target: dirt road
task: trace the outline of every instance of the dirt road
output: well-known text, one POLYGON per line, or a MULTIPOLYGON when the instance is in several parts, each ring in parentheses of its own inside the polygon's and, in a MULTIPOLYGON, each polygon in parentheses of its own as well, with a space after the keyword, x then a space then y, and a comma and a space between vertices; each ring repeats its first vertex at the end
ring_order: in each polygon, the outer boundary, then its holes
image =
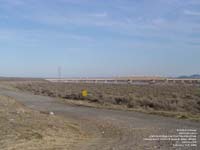
MULTIPOLYGON (((151 135, 168 135, 177 134, 176 129, 197 129, 198 133, 200 130, 200 123, 186 120, 181 120, 170 118, 151 115, 128 111, 122 111, 112 110, 100 109, 78 106, 67 105, 63 104, 58 100, 53 98, 42 96, 38 96, 27 93, 17 92, 0 88, 0 95, 3 95, 11 97, 31 108, 41 111, 49 112, 53 112, 57 115, 62 115, 75 122, 80 125, 82 129, 88 132, 92 137, 89 143, 83 143, 80 145, 80 149, 87 150, 126 150, 130 150, 153 149, 151 150, 158 149, 167 150, 172 149, 176 149, 171 141, 145 141, 143 140, 151 135)), ((199 149, 199 145, 196 147, 190 147, 189 149, 199 149)), ((200 138, 198 135, 197 140, 198 144, 200 142, 200 138)), ((187 149, 189 147, 184 147, 183 149, 187 149)))

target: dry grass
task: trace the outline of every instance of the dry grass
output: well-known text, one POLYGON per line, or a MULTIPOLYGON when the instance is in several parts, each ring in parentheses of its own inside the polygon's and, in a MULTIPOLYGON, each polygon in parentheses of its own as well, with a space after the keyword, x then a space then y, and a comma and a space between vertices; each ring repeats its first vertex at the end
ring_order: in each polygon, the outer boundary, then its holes
POLYGON ((64 150, 71 149, 80 142, 87 137, 84 133, 82 133, 77 125, 67 121, 64 118, 53 115, 46 114, 44 113, 31 110, 18 103, 14 100, 8 97, 0 96, 0 149, 4 150, 39 150, 37 149, 44 150, 57 150, 55 149, 64 150))
POLYGON ((117 108, 119 107, 124 109, 131 110, 142 110, 146 112, 150 112, 153 113, 158 112, 158 114, 165 114, 163 112, 169 112, 172 114, 178 114, 178 116, 182 116, 179 114, 190 114, 188 116, 200 116, 200 87, 196 85, 184 85, 180 84, 162 85, 132 85, 98 84, 74 84, 60 83, 40 82, 35 83, 23 84, 17 84, 16 87, 22 90, 29 91, 35 94, 62 98, 68 100, 68 99, 73 100, 79 101, 80 100, 87 103, 94 103, 103 106, 107 106, 117 108), (89 94, 87 97, 82 97, 80 93, 84 89, 88 90, 89 94))

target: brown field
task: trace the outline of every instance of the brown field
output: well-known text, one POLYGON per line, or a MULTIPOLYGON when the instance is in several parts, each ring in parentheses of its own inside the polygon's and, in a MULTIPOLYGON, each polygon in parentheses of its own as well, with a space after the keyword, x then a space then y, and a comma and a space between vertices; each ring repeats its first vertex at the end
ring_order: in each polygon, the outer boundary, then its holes
POLYGON ((0 149, 9 150, 53 150, 57 149, 62 150, 72 149, 85 138, 88 137, 80 130, 79 126, 73 123, 62 117, 51 115, 47 112, 41 112, 32 110, 17 102, 13 99, 5 96, 0 96, 0 149))
POLYGON ((14 150, 35 150, 39 149, 43 150, 66 149, 83 149, 87 150, 94 149, 119 149, 128 150, 133 148, 140 149, 171 149, 173 143, 167 141, 159 142, 144 141, 143 138, 153 135, 161 135, 176 134, 176 129, 192 128, 199 130, 200 113, 199 112, 200 87, 196 85, 178 85, 174 84, 168 85, 147 85, 109 84, 81 84, 53 83, 45 81, 40 81, 22 81, 0 82, 0 95, 5 95, 0 97, 0 134, 0 149, 14 150), (87 97, 83 97, 80 92, 84 89, 90 93, 87 97), (171 118, 169 117, 178 117, 180 119, 171 118), (119 110, 109 110, 107 109, 121 109, 119 110), (139 111, 145 113, 139 113, 134 111, 139 111), (158 115, 163 115, 168 117, 163 117, 158 115), (53 116, 50 112, 54 112, 53 116))
POLYGON ((129 110, 131 109, 140 110, 145 112, 149 112, 153 113, 162 114, 169 116, 177 115, 181 118, 186 118, 190 116, 200 118, 200 87, 196 85, 164 84, 166 85, 144 85, 108 84, 103 84, 71 83, 53 83, 43 81, 45 82, 34 82, 15 84, 18 89, 31 92, 37 95, 44 95, 52 97, 56 97, 61 98, 66 101, 70 100, 75 102, 84 102, 91 106, 98 105, 103 106, 110 106, 114 108, 117 107, 129 110), (82 97, 81 92, 84 88, 89 93, 87 97, 82 97))

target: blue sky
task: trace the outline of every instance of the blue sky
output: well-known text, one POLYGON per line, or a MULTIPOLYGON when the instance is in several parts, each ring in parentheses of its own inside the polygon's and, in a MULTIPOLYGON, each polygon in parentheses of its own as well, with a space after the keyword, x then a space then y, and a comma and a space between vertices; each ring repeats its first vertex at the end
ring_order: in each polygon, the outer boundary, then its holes
POLYGON ((0 0, 0 76, 15 76, 38 77, 56 77, 58 65, 62 68, 62 77, 109 76, 147 75, 172 76, 179 76, 177 75, 200 73, 200 0, 47 0, 0 0))

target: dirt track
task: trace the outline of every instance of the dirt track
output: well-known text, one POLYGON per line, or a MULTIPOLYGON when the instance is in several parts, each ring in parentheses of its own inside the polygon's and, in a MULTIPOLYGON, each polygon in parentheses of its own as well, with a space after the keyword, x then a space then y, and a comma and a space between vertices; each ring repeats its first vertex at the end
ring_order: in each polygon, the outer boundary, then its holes
MULTIPOLYGON (((77 123, 81 126, 82 130, 86 131, 94 137, 90 141, 90 143, 84 143, 80 145, 80 149, 92 150, 105 149, 111 150, 148 149, 175 149, 172 147, 172 143, 160 142, 144 141, 143 138, 146 138, 150 135, 176 134, 176 129, 183 129, 187 128, 192 129, 196 129, 200 131, 200 122, 193 122, 185 120, 178 120, 176 119, 157 116, 133 112, 101 109, 98 109, 86 107, 65 105, 61 103, 57 100, 49 97, 32 95, 28 93, 16 92, 9 90, 4 89, 0 89, 0 94, 11 97, 29 107, 37 110, 42 111, 54 112, 55 114, 62 115, 73 121, 77 123)), ((200 143, 200 137, 198 136, 197 142, 200 143)), ((198 149, 199 147, 193 148, 198 149)))

